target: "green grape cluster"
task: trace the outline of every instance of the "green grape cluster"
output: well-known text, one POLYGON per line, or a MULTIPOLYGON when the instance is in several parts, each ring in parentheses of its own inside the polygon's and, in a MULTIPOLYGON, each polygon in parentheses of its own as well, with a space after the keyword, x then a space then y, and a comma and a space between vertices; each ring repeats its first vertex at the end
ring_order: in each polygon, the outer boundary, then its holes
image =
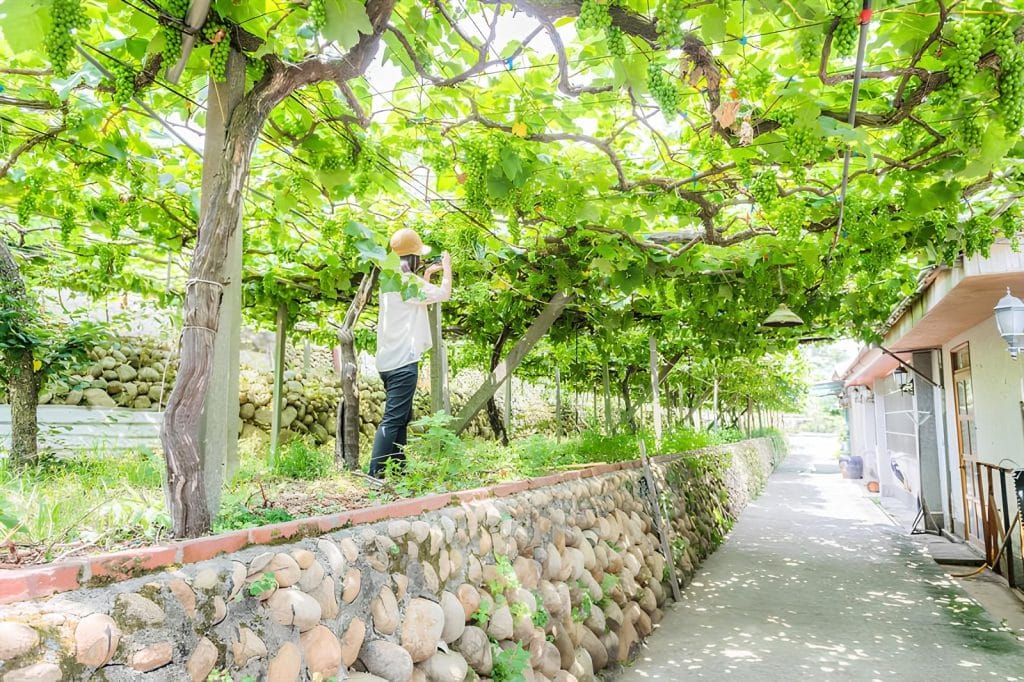
POLYGON ((246 65, 248 74, 254 82, 259 82, 264 76, 266 69, 266 64, 262 59, 249 57, 247 55, 246 65))
POLYGON ((625 58, 626 54, 626 43, 623 31, 618 27, 610 24, 605 30, 605 35, 608 49, 611 55, 618 58, 625 58))
POLYGON ((797 42, 798 55, 801 61, 807 63, 812 63, 816 62, 820 59, 822 50, 822 42, 818 33, 807 30, 803 30, 798 37, 797 42))
POLYGON ((75 211, 70 206, 66 206, 61 210, 60 221, 60 231, 62 243, 67 244, 70 240, 71 235, 76 225, 75 211))
POLYGON ((80 0, 53 0, 50 10, 51 18, 51 25, 46 37, 45 44, 50 61, 56 74, 61 77, 66 77, 69 73, 69 64, 76 45, 71 32, 85 27, 88 21, 80 0))
POLYGON ((656 61, 651 61, 648 66, 648 86, 652 97, 659 106, 666 119, 671 119, 677 113, 680 100, 680 94, 676 86, 666 76, 660 63, 656 61))
POLYGON ((612 22, 608 3, 600 3, 595 0, 583 0, 580 7, 579 17, 577 21, 577 27, 581 29, 587 29, 604 30, 611 26, 612 22))
POLYGON ((999 94, 997 108, 1003 118, 1007 130, 1018 134, 1024 126, 1024 48, 1014 42, 1011 46, 1003 39, 997 41, 996 50, 1000 57, 999 94))
POLYGON ((567 226, 575 223, 577 218, 582 199, 582 193, 579 189, 570 185, 563 190, 544 190, 540 194, 538 207, 545 217, 554 221, 561 226, 567 226))
POLYGON ((487 177, 490 171, 500 160, 501 145, 497 137, 488 135, 473 141, 466 146, 461 167, 466 176, 465 189, 467 205, 481 212, 489 207, 489 195, 487 187, 487 177))
POLYGON ((781 236, 789 238, 799 238, 804 224, 807 218, 807 209, 804 201, 788 200, 780 203, 769 217, 769 222, 781 236))
POLYGON ((955 88, 962 88, 977 72, 977 63, 981 55, 984 37, 981 22, 962 20, 953 25, 951 37, 957 48, 953 54, 948 70, 950 81, 955 88))
POLYGON ((982 128, 974 118, 968 118, 961 121, 955 137, 958 145, 963 151, 969 151, 979 148, 981 143, 982 128))
POLYGON ((136 78, 136 71, 128 65, 121 62, 114 62, 110 67, 110 71, 113 78, 113 85, 114 89, 113 98, 113 102, 119 106, 123 106, 132 100, 136 92, 135 82, 136 78))
POLYGON ((17 209, 17 215, 19 223, 26 225, 38 208, 38 202, 39 182, 29 181, 25 191, 20 200, 17 209))
POLYGON ((203 36, 212 46, 209 61, 211 74, 215 81, 222 82, 226 80, 227 65, 230 52, 230 42, 228 38, 226 28, 221 24, 208 20, 204 25, 202 30, 203 36))
POLYGON ((812 163, 817 160, 822 151, 823 141, 810 127, 793 123, 785 127, 786 138, 785 147, 792 155, 795 161, 800 164, 812 163))
POLYGON ((683 44, 685 36, 682 26, 685 16, 687 3, 682 0, 661 0, 655 10, 656 23, 661 42, 670 47, 677 47, 683 44))
MULTIPOLYGON (((161 30, 164 40, 163 58, 166 64, 170 65, 176 63, 181 56, 182 34, 178 27, 171 26, 163 26, 161 30)), ((164 0, 163 5, 164 13, 183 21, 189 8, 189 0, 164 0)))
POLYGON ((755 176, 750 186, 750 193, 759 204, 768 208, 778 196, 778 186, 776 182, 775 176, 773 172, 764 171, 755 176))
POLYGON ((859 8, 856 0, 837 0, 835 14, 839 20, 835 28, 833 36, 833 47, 840 56, 849 56, 853 54, 858 40, 859 24, 859 8))
POLYGON ((327 19, 326 6, 325 0, 310 0, 308 10, 311 22, 313 26, 318 32, 322 30, 326 24, 327 19))
POLYGON ((725 151, 725 143, 721 136, 709 134, 703 136, 698 140, 697 147, 699 152, 709 164, 714 165, 721 161, 725 151))
POLYGON ((771 72, 764 70, 751 69, 739 75, 736 80, 736 88, 741 98, 748 100, 759 100, 763 98, 773 79, 771 72))

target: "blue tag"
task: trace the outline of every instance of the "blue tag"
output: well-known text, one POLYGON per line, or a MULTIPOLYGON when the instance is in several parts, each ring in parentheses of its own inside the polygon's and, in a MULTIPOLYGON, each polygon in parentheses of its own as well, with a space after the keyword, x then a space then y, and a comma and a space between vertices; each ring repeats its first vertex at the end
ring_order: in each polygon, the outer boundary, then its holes
POLYGON ((744 35, 739 38, 739 44, 742 46, 746 46, 748 43, 748 38, 744 35))
POLYGON ((513 68, 514 58, 511 56, 505 59, 505 64, 508 70, 512 70, 513 68))

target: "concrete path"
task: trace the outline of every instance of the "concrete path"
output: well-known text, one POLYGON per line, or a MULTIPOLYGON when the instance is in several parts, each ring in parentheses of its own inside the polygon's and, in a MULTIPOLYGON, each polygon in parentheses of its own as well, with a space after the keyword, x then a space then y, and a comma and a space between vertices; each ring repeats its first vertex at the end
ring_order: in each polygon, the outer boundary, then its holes
POLYGON ((634 665, 621 673, 616 682, 676 681, 692 679, 762 681, 781 680, 887 680, 939 682, 969 680, 1024 680, 1024 646, 943 574, 939 567, 852 482, 839 478, 833 441, 812 437, 792 438, 793 453, 771 479, 765 493, 746 509, 724 546, 705 562, 678 604, 671 608, 634 665))

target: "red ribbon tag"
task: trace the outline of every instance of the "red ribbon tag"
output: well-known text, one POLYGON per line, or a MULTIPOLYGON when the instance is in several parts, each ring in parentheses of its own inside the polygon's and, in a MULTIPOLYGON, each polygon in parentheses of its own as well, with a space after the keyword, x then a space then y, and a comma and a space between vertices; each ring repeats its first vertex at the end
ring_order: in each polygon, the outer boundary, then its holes
POLYGON ((870 22, 873 13, 873 9, 867 8, 869 9, 863 9, 860 13, 860 24, 866 24, 870 22))

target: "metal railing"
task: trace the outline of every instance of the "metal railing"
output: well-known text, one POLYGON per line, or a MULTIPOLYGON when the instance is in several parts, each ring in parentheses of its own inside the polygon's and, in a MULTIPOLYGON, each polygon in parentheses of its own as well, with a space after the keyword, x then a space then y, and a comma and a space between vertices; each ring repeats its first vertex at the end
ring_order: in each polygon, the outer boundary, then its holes
POLYGON ((1017 503, 1013 469, 987 463, 975 462, 975 480, 978 486, 977 495, 986 562, 993 570, 1006 578, 1010 587, 1024 589, 1024 526, 1021 522, 1021 512, 1017 503), (999 553, 1005 543, 1006 549, 999 553))

